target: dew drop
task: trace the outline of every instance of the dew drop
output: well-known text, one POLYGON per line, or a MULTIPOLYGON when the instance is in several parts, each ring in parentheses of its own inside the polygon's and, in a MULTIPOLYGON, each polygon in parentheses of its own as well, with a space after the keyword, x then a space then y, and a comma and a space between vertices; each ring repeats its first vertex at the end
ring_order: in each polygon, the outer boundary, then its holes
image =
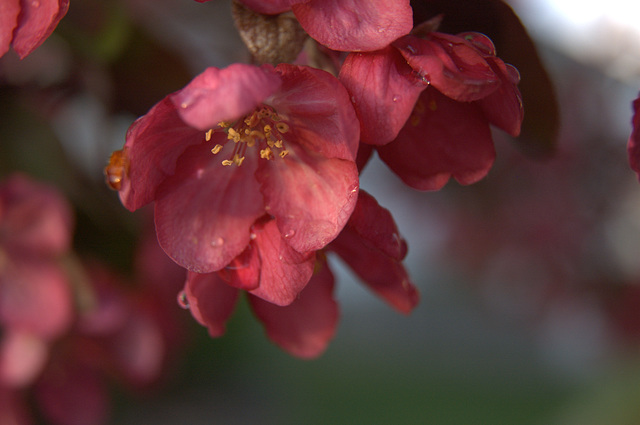
POLYGON ((211 246, 214 247, 219 247, 223 245, 224 244, 224 240, 222 237, 218 237, 212 241, 211 242, 211 246))
POLYGON ((256 233, 252 233, 254 232, 250 233, 250 240, 255 240, 257 237, 256 233))
POLYGON ((407 45, 407 50, 409 50, 412 54, 416 54, 417 50, 411 45, 407 45))
POLYGON ((280 256, 278 257, 280 261, 283 261, 283 256, 282 255, 278 255, 280 256))
POLYGON ((393 102, 398 102, 399 98, 400 100, 399 96, 394 96, 392 99, 393 102))
POLYGON ((356 102, 356 100, 354 96, 351 96, 351 101, 354 105, 356 102))
POLYGON ((295 231, 294 229, 291 229, 285 233, 284 236, 285 239, 289 239, 294 236, 296 232, 295 231))
POLYGON ((177 301, 180 307, 184 309, 189 309, 190 306, 186 292, 186 291, 183 290, 178 293, 177 297, 177 301))

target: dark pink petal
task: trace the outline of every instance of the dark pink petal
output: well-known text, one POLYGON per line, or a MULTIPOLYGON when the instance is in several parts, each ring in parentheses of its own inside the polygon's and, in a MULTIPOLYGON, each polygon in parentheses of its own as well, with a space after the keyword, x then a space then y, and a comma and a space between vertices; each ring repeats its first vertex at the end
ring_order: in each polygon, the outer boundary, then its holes
POLYGON ((213 337, 218 337, 223 335, 226 330, 226 323, 233 311, 238 297, 238 290, 228 285, 215 273, 201 274, 189 272, 187 276, 185 291, 191 313, 196 320, 201 324, 207 327, 209 334, 213 337))
POLYGON ((500 84, 500 79, 493 71, 481 52, 465 39, 457 36, 432 32, 427 39, 422 39, 412 36, 406 36, 394 42, 394 46, 398 48, 409 64, 417 73, 429 81, 431 85, 448 97, 460 101, 473 101, 485 97, 495 90, 500 84))
POLYGON ((22 401, 19 393, 0 386, 0 424, 13 425, 32 425, 34 422, 30 416, 27 408, 24 402, 22 401))
POLYGON ((413 26, 413 15, 409 0, 310 0, 310 1, 293 5, 292 10, 302 26, 312 38, 333 50, 344 51, 369 51, 381 49, 396 39, 410 32, 413 26))
POLYGON ((109 410, 109 402, 106 384, 96 371, 78 362, 69 361, 65 364, 56 364, 42 377, 35 390, 36 398, 41 409, 43 415, 51 424, 70 425, 99 425, 105 423, 109 410))
POLYGON ((38 336, 30 333, 17 331, 8 328, 4 333, 0 342, 0 387, 22 388, 32 383, 42 370, 48 358, 49 347, 47 343, 38 336))
POLYGON ((289 305, 283 307, 272 304, 256 297, 250 296, 249 300, 257 317, 263 324, 268 337, 275 343, 292 355, 303 358, 311 358, 319 356, 326 348, 335 333, 339 314, 337 304, 333 297, 334 279, 325 262, 321 270, 315 274, 296 300, 289 305))
POLYGON ((633 108, 634 112, 632 120, 632 131, 628 141, 628 150, 630 166, 640 177, 640 96, 633 103, 633 108))
POLYGON ((397 50, 390 45, 381 50, 364 53, 353 53, 348 55, 340 71, 340 79, 351 95, 360 123, 360 140, 365 143, 377 145, 383 145, 395 139, 409 116, 421 91, 426 87, 421 81, 412 75, 412 70, 397 50))
POLYGON ((174 173, 178 157, 191 145, 203 143, 205 138, 204 133, 187 125, 182 121, 169 97, 167 97, 157 104, 145 115, 134 122, 129 129, 126 136, 125 153, 128 164, 128 172, 123 181, 119 196, 124 206, 129 210, 133 211, 153 201, 157 187, 163 182, 166 177, 174 173))
MULTIPOLYGON (((240 289, 249 290, 256 289, 260 283, 261 261, 258 249, 255 248, 252 241, 243 252, 234 259, 223 269, 218 272, 218 275, 230 285, 240 289)), ((252 233, 253 237, 255 238, 255 233, 252 233)))
POLYGON ((206 273, 222 269, 244 250, 250 241, 250 227, 256 219, 264 214, 264 207, 258 184, 253 174, 259 159, 254 155, 249 155, 241 166, 222 166, 221 161, 234 147, 232 142, 216 156, 210 152, 210 144, 191 147, 181 157, 176 168, 175 175, 165 181, 157 190, 155 208, 156 231, 160 245, 172 259, 187 269, 201 273, 206 273))
POLYGON ((322 156, 308 152, 295 145, 288 147, 290 154, 283 158, 279 158, 269 161, 261 161, 256 176, 261 185, 267 212, 276 217, 278 228, 291 246, 300 252, 305 252, 321 249, 337 236, 350 216, 357 201, 358 183, 358 172, 354 162, 340 159, 328 159, 322 156))
POLYGON ((67 12, 69 4, 69 0, 36 0, 32 1, 21 1, 21 12, 19 18, 18 26, 15 32, 12 44, 14 49, 22 59, 25 57, 41 44, 53 32, 57 25, 67 12))
POLYGON ((13 257, 33 256, 38 257, 46 257, 57 256, 69 249, 72 235, 73 220, 71 208, 64 198, 54 188, 31 180, 25 176, 17 174, 7 179, 0 187, 0 245, 13 257))
POLYGON ((512 136, 516 137, 520 134, 521 126, 524 116, 524 111, 521 94, 517 87, 519 76, 518 72, 513 66, 506 64, 498 58, 488 56, 487 60, 503 83, 493 92, 487 96, 479 100, 478 104, 482 107, 483 111, 489 122, 512 136))
POLYGON ((356 232, 354 228, 348 225, 336 240, 330 245, 330 249, 336 252, 371 289, 391 306, 401 312, 407 314, 412 311, 419 301, 419 294, 409 277, 401 262, 373 246, 356 232))
MULTIPOLYGON (((266 14, 270 15, 277 14, 290 10, 292 5, 306 1, 308 0, 240 0, 245 6, 259 13, 266 14)), ((203 0, 196 0, 201 1, 203 0)))
POLYGON ((348 94, 341 82, 326 71, 313 68, 280 63, 276 69, 282 76, 282 87, 269 101, 279 115, 285 116, 290 129, 285 135, 285 141, 292 140, 309 150, 330 158, 338 158, 355 160, 359 139, 359 124, 348 94))
POLYGON ((254 247, 259 251, 261 261, 260 284, 258 288, 254 289, 250 293, 270 303, 282 306, 291 304, 298 296, 300 292, 307 284, 313 273, 315 261, 315 252, 300 253, 292 248, 282 236, 275 223, 272 219, 261 227, 257 226, 254 228, 255 236, 253 243, 254 247))
POLYGON ((211 67, 196 77, 184 88, 169 96, 177 108, 182 120, 191 126, 204 131, 216 127, 222 121, 234 121, 255 108, 266 98, 278 90, 281 83, 279 76, 269 66, 260 67, 237 63, 223 69, 211 67))
POLYGON ((0 58, 10 49, 14 31, 18 24, 18 18, 20 11, 20 0, 2 0, 0 3, 0 58))
POLYGON ((408 185, 419 190, 438 190, 446 184, 450 177, 454 177, 461 184, 475 183, 487 174, 495 159, 495 151, 488 123, 478 105, 471 103, 457 102, 430 88, 423 92, 416 106, 414 113, 400 133, 397 139, 388 145, 378 147, 380 158, 408 185))
POLYGON ((53 339, 65 331, 70 325, 73 311, 71 290, 67 277, 57 265, 39 261, 14 261, 6 266, 0 276, 0 321, 4 326, 30 332, 44 339, 53 339))
POLYGON ((407 250, 407 246, 404 240, 400 235, 396 224, 390 212, 386 209, 380 206, 373 196, 360 189, 356 207, 347 225, 350 229, 358 235, 362 242, 380 251, 384 254, 396 260, 402 260, 406 256, 407 250))

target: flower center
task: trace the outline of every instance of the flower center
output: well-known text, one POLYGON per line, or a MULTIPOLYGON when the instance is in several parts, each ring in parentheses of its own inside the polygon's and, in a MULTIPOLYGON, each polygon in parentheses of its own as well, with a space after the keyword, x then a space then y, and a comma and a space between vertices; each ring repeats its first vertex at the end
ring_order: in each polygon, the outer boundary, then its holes
POLYGON ((240 166, 244 160, 247 149, 256 146, 260 149, 260 158, 270 160, 277 156, 284 158, 289 152, 284 146, 284 139, 283 135, 289 131, 289 125, 284 122, 271 107, 263 106, 232 125, 227 122, 218 122, 218 128, 208 130, 205 134, 205 140, 210 141, 214 132, 226 132, 228 141, 222 144, 217 144, 210 150, 214 155, 218 154, 227 142, 232 140, 235 145, 231 157, 222 161, 223 166, 235 165, 240 166))

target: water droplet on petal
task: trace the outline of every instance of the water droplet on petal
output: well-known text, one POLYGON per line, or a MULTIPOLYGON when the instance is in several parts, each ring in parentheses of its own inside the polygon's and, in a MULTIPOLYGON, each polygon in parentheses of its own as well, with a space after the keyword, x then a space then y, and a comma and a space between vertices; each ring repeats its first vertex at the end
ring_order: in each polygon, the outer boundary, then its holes
POLYGON ((219 247, 223 245, 224 244, 224 240, 222 237, 218 237, 212 241, 211 242, 211 246, 214 247, 219 247))
POLYGON ((294 229, 290 229, 284 234, 284 238, 287 239, 288 239, 294 236, 296 232, 295 231, 294 229))
POLYGON ((250 238, 251 240, 255 240, 257 237, 256 233, 252 233, 254 232, 250 233, 250 238))
POLYGON ((399 96, 394 96, 392 99, 393 102, 398 102, 400 98, 399 96))
POLYGON ((283 261, 283 256, 282 255, 278 255, 280 256, 278 257, 280 261, 283 261))
POLYGON ((177 301, 180 307, 184 309, 189 309, 190 306, 186 292, 186 291, 183 290, 179 292, 177 297, 177 301))
POLYGON ((356 102, 356 100, 354 96, 351 96, 351 101, 354 105, 356 102))
POLYGON ((411 45, 407 45, 407 50, 409 50, 412 54, 416 54, 417 50, 411 45))

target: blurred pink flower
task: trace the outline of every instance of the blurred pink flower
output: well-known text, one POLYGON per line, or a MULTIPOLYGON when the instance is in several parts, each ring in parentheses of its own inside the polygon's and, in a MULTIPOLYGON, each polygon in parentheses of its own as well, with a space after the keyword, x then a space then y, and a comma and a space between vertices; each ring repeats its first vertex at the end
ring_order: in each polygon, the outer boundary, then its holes
MULTIPOLYGON (((359 134, 356 116, 346 91, 337 79, 324 71, 284 64, 277 67, 236 64, 225 69, 209 68, 181 90, 167 97, 131 126, 124 149, 114 154, 106 172, 112 186, 120 189, 120 199, 132 211, 155 200, 155 222, 158 239, 165 252, 179 264, 194 272, 205 273, 221 270, 246 250, 253 238, 252 226, 265 217, 275 217, 274 228, 282 239, 279 252, 307 259, 336 237, 350 216, 357 200, 358 176, 355 160, 359 134)), ((255 281, 239 285, 247 289, 263 286, 256 292, 272 302, 285 305, 295 299, 295 293, 267 293, 268 282, 255 281)))
POLYGON ((0 185, 0 323, 3 329, 2 339, 0 343, 0 382, 12 386, 24 386, 29 384, 41 369, 47 358, 48 344, 67 330, 71 323, 73 313, 72 296, 67 275, 61 263, 62 257, 69 250, 72 230, 72 213, 69 205, 55 190, 21 175, 13 175, 0 185))
MULTIPOLYGON (((413 26, 413 15, 409 0, 239 0, 243 4, 259 13, 268 14, 278 14, 291 10, 298 20, 303 28, 310 36, 321 44, 333 50, 344 51, 368 51, 380 49, 396 39, 410 32, 413 26)), ((202 2, 210 0, 196 0, 202 2)))
POLYGON ((632 120, 632 131, 628 141, 628 148, 630 167, 640 176, 640 96, 633 103, 633 108, 634 112, 632 120))
POLYGON ((44 42, 46 38, 50 35, 67 12, 69 5, 69 0, 35 0, 31 1, 19 0, 0 0, 0 56, 4 55, 11 46, 17 52, 21 59, 25 57, 44 42))
MULTIPOLYGON (((324 351, 335 333, 338 320, 338 306, 333 297, 334 279, 326 261, 324 253, 320 252, 305 262, 305 276, 302 282, 310 281, 289 305, 279 306, 263 300, 260 291, 277 292, 290 291, 290 280, 295 278, 294 268, 299 259, 291 254, 272 259, 268 256, 272 249, 262 251, 262 247, 282 238, 278 233, 274 221, 270 220, 257 229, 250 248, 226 269, 216 273, 202 274, 189 272, 184 292, 180 295, 181 303, 190 310, 195 319, 208 328, 211 337, 221 336, 225 331, 225 325, 233 311, 240 291, 228 285, 239 286, 236 281, 250 276, 254 278, 267 273, 271 287, 248 291, 248 298, 254 312, 265 328, 268 338, 295 357, 309 358, 318 356, 324 351)), ((364 281, 375 292, 396 309, 407 314, 416 306, 419 296, 401 262, 407 252, 406 243, 398 234, 398 230, 389 212, 378 205, 374 198, 360 190, 357 206, 349 221, 337 239, 328 246, 327 250, 336 252, 364 281)))
POLYGON ((353 53, 348 56, 340 72, 340 78, 352 96, 361 125, 361 141, 376 146, 381 158, 407 185, 420 190, 438 190, 453 176, 462 184, 474 183, 486 175, 494 161, 495 153, 489 125, 493 124, 514 136, 518 136, 523 116, 521 97, 517 87, 519 76, 516 69, 496 57, 492 42, 484 35, 476 33, 452 35, 429 31, 423 38, 409 34, 381 50, 364 53, 353 53))

